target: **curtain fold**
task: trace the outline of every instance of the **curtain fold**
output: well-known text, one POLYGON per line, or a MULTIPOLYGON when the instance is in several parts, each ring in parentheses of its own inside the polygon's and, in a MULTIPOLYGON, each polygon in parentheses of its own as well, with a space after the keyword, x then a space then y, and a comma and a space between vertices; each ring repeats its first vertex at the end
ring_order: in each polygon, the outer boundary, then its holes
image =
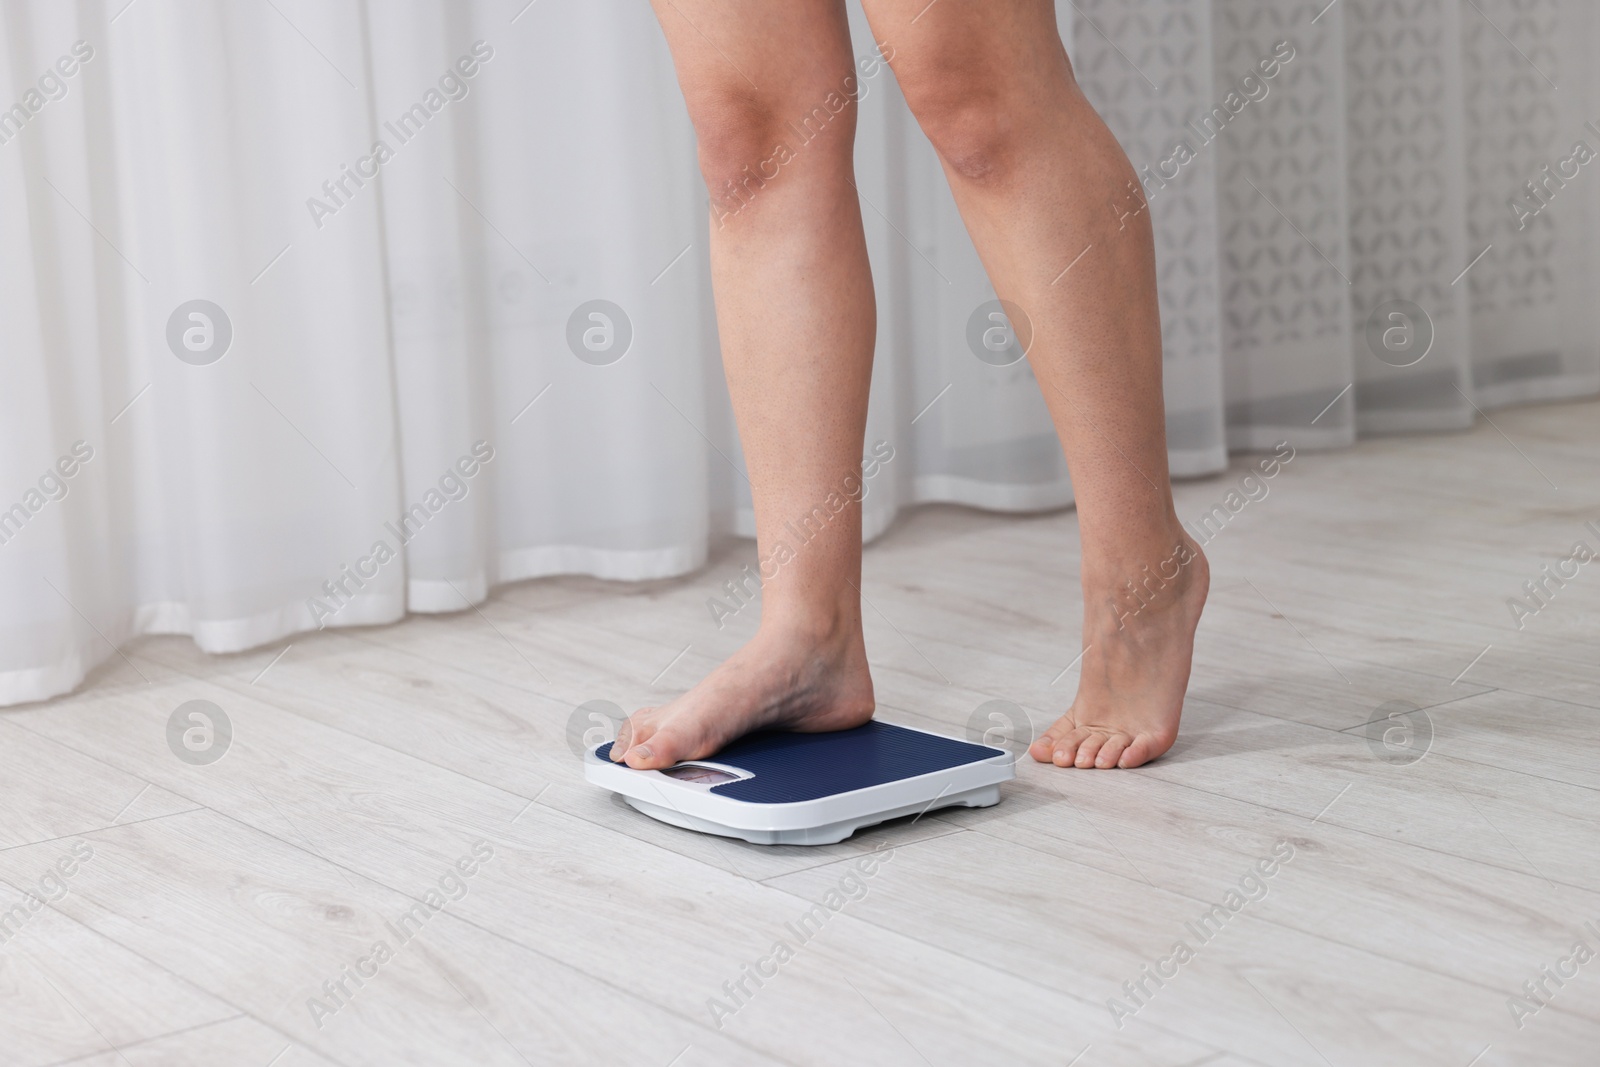
MULTIPOLYGON (((270 5, 151 0, 133 5, 23 0, 0 9, 0 705, 64 693, 138 633, 188 633, 206 651, 240 651, 313 628, 390 622, 408 611, 459 611, 500 583, 565 572, 631 580, 687 573, 703 564, 711 537, 753 531, 748 488, 721 376, 707 263, 706 197, 695 168, 693 138, 658 29, 644 4, 282 0, 270 5)), ((1125 145, 1141 183, 1108 199, 1108 212, 1150 211, 1156 228, 1172 470, 1189 477, 1223 470, 1230 450, 1345 446, 1359 434, 1457 429, 1492 406, 1600 391, 1600 331, 1595 302, 1600 17, 1588 0, 1346 0, 1330 5, 1272 0, 1064 0, 1056 7, 1082 85, 1125 145)), ((852 7, 861 91, 857 167, 880 313, 867 441, 893 451, 867 483, 865 531, 875 537, 907 506, 933 500, 1014 512, 1070 505, 1072 486, 1029 365, 979 357, 990 290, 933 155, 852 7)))

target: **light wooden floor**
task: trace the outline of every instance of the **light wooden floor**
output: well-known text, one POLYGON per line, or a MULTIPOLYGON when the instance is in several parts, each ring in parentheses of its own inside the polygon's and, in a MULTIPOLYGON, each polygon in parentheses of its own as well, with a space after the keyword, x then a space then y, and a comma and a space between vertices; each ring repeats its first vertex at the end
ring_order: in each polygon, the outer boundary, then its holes
MULTIPOLYGON (((1138 772, 1067 772, 1024 762, 999 807, 906 820, 827 848, 757 848, 656 825, 583 783, 565 738, 571 709, 596 697, 630 707, 680 693, 752 631, 754 611, 717 632, 703 603, 754 554, 739 541, 687 579, 628 586, 574 578, 505 589, 480 611, 314 636, 239 657, 206 658, 182 638, 142 640, 73 697, 0 713, 0 908, 8 908, 76 846, 93 846, 56 901, 19 922, 0 949, 0 1063, 89 1065, 714 1064, 1442 1065, 1600 1063, 1600 958, 1586 963, 1518 1026, 1507 1001, 1583 942, 1600 953, 1600 562, 1587 567, 1518 633, 1505 600, 1568 550, 1600 512, 1600 404, 1507 410, 1469 435, 1371 441, 1332 455, 1301 452, 1208 548, 1215 574, 1181 740, 1170 756, 1138 772), (307 1001, 360 960, 481 838, 493 852, 449 901, 331 1016, 314 1018, 307 1001), (168 714, 190 699, 214 700, 233 721, 232 749, 209 767, 181 763, 165 740, 168 714), (1369 716, 1388 700, 1425 707, 1434 735, 1425 757, 1408 765, 1381 760, 1363 734, 1369 716), (1294 856, 1206 943, 1190 929, 1285 838, 1294 856), (1182 939, 1194 955, 1119 1029, 1107 1004, 1182 939), (784 937, 796 953, 718 1028, 707 1006, 784 937), (786 929, 837 888, 863 887, 803 946, 786 929), (854 883, 848 866, 875 848, 892 856, 854 883)), ((910 514, 866 554, 867 634, 883 719, 960 733, 977 705, 998 697, 1024 704, 1042 729, 1070 700, 1079 611, 1073 514, 1016 519, 933 507, 910 514)), ((1239 480, 1245 459, 1230 476, 1181 485, 1179 514, 1196 518, 1239 480)))

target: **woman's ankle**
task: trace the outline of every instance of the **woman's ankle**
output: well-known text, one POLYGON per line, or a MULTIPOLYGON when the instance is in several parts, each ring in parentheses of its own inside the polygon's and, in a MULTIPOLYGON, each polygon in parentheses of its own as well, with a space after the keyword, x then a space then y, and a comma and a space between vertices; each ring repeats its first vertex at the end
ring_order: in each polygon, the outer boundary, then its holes
POLYGON ((1081 557, 1080 573, 1085 589, 1102 589, 1108 586, 1120 585, 1149 571, 1160 573, 1189 565, 1195 557, 1203 557, 1199 544, 1175 518, 1139 535, 1120 530, 1118 537, 1105 539, 1099 544, 1086 538, 1081 557))
POLYGON ((859 602, 853 589, 849 600, 806 603, 763 603, 759 635, 776 638, 788 642, 802 642, 814 645, 828 645, 860 637, 862 626, 859 602))

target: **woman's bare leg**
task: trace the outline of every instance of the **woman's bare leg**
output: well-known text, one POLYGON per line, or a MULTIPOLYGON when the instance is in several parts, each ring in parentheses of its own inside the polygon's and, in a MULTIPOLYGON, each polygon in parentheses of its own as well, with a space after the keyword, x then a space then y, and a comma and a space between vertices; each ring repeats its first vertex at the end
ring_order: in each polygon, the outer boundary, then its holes
POLYGON ((711 195, 710 251, 723 360, 752 487, 760 559, 776 561, 776 575, 763 584, 760 628, 753 640, 685 695, 659 708, 642 709, 622 730, 612 756, 638 768, 655 768, 710 754, 744 732, 768 726, 817 731, 852 727, 868 720, 875 709, 860 618, 860 476, 875 327, 874 298, 852 168, 856 80, 843 0, 654 0, 697 134, 701 167, 711 195), (802 543, 789 527, 817 532, 802 543))
POLYGON ((940 156, 961 213, 999 297, 1021 307, 1032 323, 1030 362, 1040 382, 1071 471, 1080 521, 1085 620, 1079 690, 1071 709, 1030 748, 1035 759, 1064 766, 1133 767, 1166 752, 1176 737, 1197 625, 1208 587, 1207 561, 1175 517, 1168 476, 1162 385, 1162 355, 1151 226, 1134 171, 1112 135, 1076 85, 1049 0, 864 0, 864 7, 911 107, 940 156))

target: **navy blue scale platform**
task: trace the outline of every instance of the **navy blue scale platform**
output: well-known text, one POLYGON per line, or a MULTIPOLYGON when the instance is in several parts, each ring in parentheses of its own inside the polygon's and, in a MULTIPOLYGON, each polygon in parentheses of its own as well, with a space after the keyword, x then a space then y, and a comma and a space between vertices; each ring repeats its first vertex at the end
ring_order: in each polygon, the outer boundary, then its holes
POLYGON ((683 827, 766 844, 822 844, 841 840, 862 827, 947 806, 986 806, 999 802, 999 783, 1014 777, 1014 758, 1003 749, 873 720, 855 729, 826 733, 761 732, 741 738, 714 755, 660 771, 640 771, 610 761, 611 743, 600 745, 586 756, 586 778, 620 794, 627 803, 650 816, 683 827))

